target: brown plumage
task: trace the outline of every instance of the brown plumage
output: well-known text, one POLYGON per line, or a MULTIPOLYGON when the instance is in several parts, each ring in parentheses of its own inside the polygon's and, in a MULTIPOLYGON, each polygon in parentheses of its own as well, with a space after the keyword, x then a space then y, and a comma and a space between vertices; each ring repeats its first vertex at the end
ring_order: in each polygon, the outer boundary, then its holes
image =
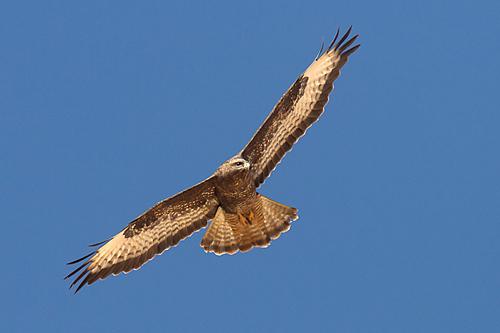
POLYGON ((292 146, 322 114, 335 80, 351 54, 358 49, 359 44, 351 47, 357 36, 348 39, 351 28, 337 41, 339 31, 327 50, 316 59, 286 92, 247 145, 241 152, 222 164, 212 176, 200 183, 178 194, 159 203, 134 220, 111 240, 94 245, 100 247, 94 252, 69 264, 82 263, 65 278, 75 277, 70 287, 78 285, 75 292, 99 279, 140 268, 146 262, 207 225, 208 221, 212 221, 203 238, 201 244, 204 250, 218 255, 249 251, 254 247, 267 247, 271 241, 290 228, 290 223, 298 218, 296 209, 276 202, 255 191, 261 185, 292 146))
POLYGON ((245 252, 254 247, 267 247, 271 241, 279 237, 281 233, 288 231, 290 227, 290 222, 298 218, 297 213, 297 209, 283 205, 259 194, 252 203, 247 212, 230 213, 219 207, 217 212, 203 238, 201 244, 205 251, 221 255, 226 253, 233 254, 239 251, 245 252))

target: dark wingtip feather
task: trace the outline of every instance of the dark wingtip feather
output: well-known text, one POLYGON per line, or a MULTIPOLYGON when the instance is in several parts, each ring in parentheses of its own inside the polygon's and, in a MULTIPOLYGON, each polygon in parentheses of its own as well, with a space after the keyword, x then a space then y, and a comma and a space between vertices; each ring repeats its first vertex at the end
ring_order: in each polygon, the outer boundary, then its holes
POLYGON ((75 274, 79 271, 84 267, 89 264, 90 261, 87 261, 80 266, 74 270, 66 276, 64 278, 65 280, 69 278, 75 274))
POLYGON ((334 37, 332 41, 328 47, 327 51, 328 49, 328 51, 331 50, 336 41, 338 37, 340 32, 340 28, 338 28, 334 37))
MULTIPOLYGON (((75 274, 80 273, 72 282, 69 287, 69 289, 73 288, 78 282, 80 280, 85 276, 87 277, 84 279, 85 283, 88 279, 90 272, 88 269, 88 265, 91 263, 91 259, 89 259, 75 269, 66 276, 63 278, 66 280, 74 276, 75 274)), ((71 262, 67 263, 69 265, 75 264, 80 262, 90 257, 96 253, 96 251, 94 251, 81 258, 71 262)), ((77 291, 81 289, 83 286, 81 283, 78 287, 77 291)))
POLYGON ((361 45, 362 44, 358 44, 354 46, 346 51, 342 53, 342 56, 348 57, 358 49, 361 45))
POLYGON ((338 42, 335 46, 334 49, 337 50, 342 43, 347 39, 351 32, 352 28, 352 26, 350 26, 348 30, 346 32, 338 42))
POLYGON ((321 47, 316 57, 315 56, 315 60, 318 60, 319 58, 322 54, 324 46, 324 39, 321 44, 321 47))
POLYGON ((87 284, 87 283, 89 276, 88 274, 85 279, 81 282, 75 291, 74 294, 78 293, 82 287, 86 284, 87 284))
POLYGON ((71 283, 69 288, 71 289, 74 285, 78 283, 78 281, 84 277, 85 275, 89 273, 87 270, 85 270, 71 283))
POLYGON ((90 247, 96 247, 101 245, 109 241, 110 240, 112 239, 108 239, 97 243, 88 245, 90 247))
POLYGON ((351 38, 346 42, 342 45, 341 45, 339 49, 338 48, 339 53, 343 53, 343 51, 347 49, 359 36, 359 34, 357 34, 351 38))
POLYGON ((92 252, 85 256, 76 260, 72 261, 67 263, 66 265, 72 265, 80 262, 86 259, 96 253, 94 250, 93 252, 92 252))

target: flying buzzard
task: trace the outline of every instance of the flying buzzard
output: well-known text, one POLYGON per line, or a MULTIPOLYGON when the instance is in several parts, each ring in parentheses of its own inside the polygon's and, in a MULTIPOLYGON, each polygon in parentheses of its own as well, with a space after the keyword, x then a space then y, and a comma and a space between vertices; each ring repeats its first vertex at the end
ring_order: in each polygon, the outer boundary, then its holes
POLYGON ((176 245, 182 240, 211 222, 201 242, 201 246, 207 252, 212 252, 218 255, 249 251, 254 247, 265 247, 289 229, 291 221, 298 218, 296 209, 274 201, 255 191, 270 174, 290 148, 322 114, 335 80, 349 57, 360 45, 351 46, 359 35, 349 38, 350 29, 337 41, 339 30, 325 52, 320 51, 313 63, 298 78, 279 101, 267 118, 244 149, 221 165, 212 176, 198 184, 178 194, 160 202, 133 221, 110 240, 94 245, 99 247, 95 252, 67 264, 83 263, 68 275, 67 279, 80 272, 71 284, 70 288, 79 283, 75 293, 85 285, 107 277, 139 268, 155 256, 176 245))

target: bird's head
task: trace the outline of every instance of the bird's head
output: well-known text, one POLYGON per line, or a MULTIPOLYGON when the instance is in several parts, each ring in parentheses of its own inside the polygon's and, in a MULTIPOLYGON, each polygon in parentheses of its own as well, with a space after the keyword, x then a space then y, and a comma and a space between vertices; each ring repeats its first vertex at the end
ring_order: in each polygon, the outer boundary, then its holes
POLYGON ((216 174, 218 176, 227 176, 237 174, 243 172, 247 172, 250 168, 250 163, 246 160, 240 156, 236 156, 226 161, 217 169, 216 174))

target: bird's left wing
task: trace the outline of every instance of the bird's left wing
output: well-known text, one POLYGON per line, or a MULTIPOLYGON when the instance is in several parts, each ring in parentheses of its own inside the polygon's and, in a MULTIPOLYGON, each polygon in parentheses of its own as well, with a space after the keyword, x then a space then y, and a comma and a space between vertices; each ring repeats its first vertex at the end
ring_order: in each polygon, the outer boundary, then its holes
POLYGON ((347 61, 350 55, 357 50, 360 44, 350 47, 356 39, 357 35, 347 40, 351 31, 350 28, 337 43, 338 32, 328 49, 310 65, 307 69, 294 83, 283 96, 247 145, 240 153, 242 157, 251 163, 256 187, 260 185, 269 175, 287 152, 292 146, 318 118, 324 110, 329 95, 333 87, 333 81, 340 75, 340 70, 347 61))
POLYGON ((160 202, 130 223, 127 227, 104 244, 96 251, 82 258, 69 263, 74 264, 84 261, 80 266, 69 274, 66 279, 70 278, 83 269, 70 285, 70 289, 81 280, 75 292, 79 290, 86 284, 91 284, 99 279, 103 279, 112 274, 116 275, 122 272, 127 272, 140 267, 155 256, 176 245, 183 239, 205 226, 214 216, 219 204, 214 192, 214 178, 212 177, 172 197, 160 202))

